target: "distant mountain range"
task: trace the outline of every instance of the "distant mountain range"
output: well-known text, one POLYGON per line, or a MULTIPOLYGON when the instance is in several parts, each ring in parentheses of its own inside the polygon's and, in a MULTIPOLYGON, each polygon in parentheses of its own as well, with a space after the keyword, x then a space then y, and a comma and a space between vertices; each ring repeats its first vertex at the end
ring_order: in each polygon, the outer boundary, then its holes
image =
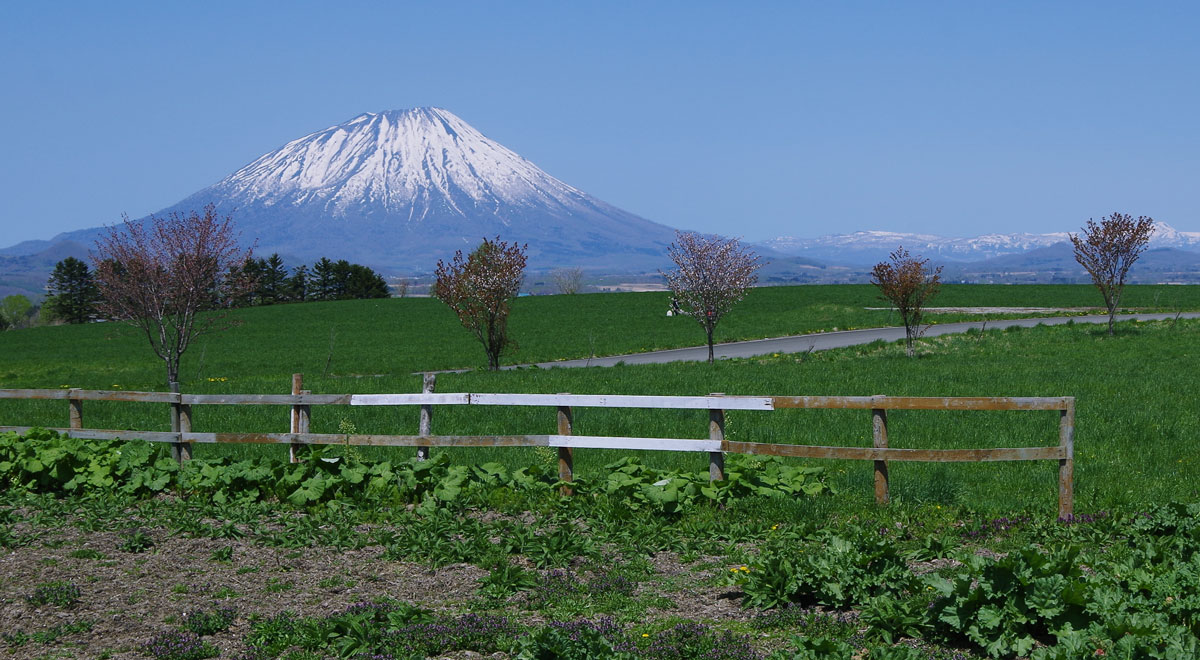
MULTIPOLYGON (((290 267, 325 257, 362 263, 392 275, 431 273, 438 259, 449 259, 457 248, 468 252, 486 236, 528 244, 530 271, 579 266, 592 274, 630 274, 634 281, 654 280, 656 269, 668 267, 667 248, 676 236, 673 229, 616 208, 555 178, 512 151, 487 138, 451 112, 436 107, 365 114, 287 143, 156 215, 196 210, 211 202, 233 216, 246 243, 256 242, 259 256, 279 252, 290 267)), ((989 234, 972 238, 952 238, 925 234, 863 231, 807 239, 780 237, 753 246, 771 261, 760 277, 767 284, 865 282, 869 268, 898 247, 944 265, 947 281, 1087 281, 1084 273, 1074 261, 1065 232, 1042 234, 989 234)), ((94 227, 0 249, 0 296, 17 293, 39 297, 54 263, 67 256, 85 257, 104 228, 94 227)), ((1200 282, 1200 232, 1181 232, 1159 222, 1150 247, 1133 270, 1134 280, 1200 282)))
MULTIPOLYGON (((809 239, 782 236, 762 242, 764 247, 785 255, 852 264, 873 264, 885 259, 900 245, 911 253, 940 262, 973 262, 1020 254, 1069 241, 1067 232, 1040 234, 1021 233, 1005 234, 989 234, 968 238, 957 238, 926 234, 873 231, 859 231, 854 233, 830 235, 809 239)), ((1156 222, 1150 248, 1174 248, 1186 250, 1200 250, 1200 232, 1181 232, 1163 222, 1156 222)))
MULTIPOLYGON (((1076 261, 1066 232, 1039 234, 988 234, 972 238, 944 237, 935 235, 876 231, 860 231, 809 239, 780 237, 758 244, 762 249, 780 255, 764 272, 765 280, 772 283, 801 282, 866 282, 872 265, 885 260, 899 247, 943 267, 943 279, 950 282, 1039 283, 1090 282, 1088 275, 1076 261)), ((1130 281, 1137 283, 1200 283, 1200 232, 1183 232, 1159 221, 1148 247, 1130 271, 1130 281)))

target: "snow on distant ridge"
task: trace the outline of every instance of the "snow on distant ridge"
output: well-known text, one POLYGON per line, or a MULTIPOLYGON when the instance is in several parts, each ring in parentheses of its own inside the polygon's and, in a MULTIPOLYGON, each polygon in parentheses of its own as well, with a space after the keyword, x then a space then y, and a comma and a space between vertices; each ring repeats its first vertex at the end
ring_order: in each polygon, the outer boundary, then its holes
MULTIPOLYGON (((815 238, 800 238, 784 236, 764 241, 763 245, 781 253, 829 259, 877 258, 881 252, 885 254, 902 246, 912 254, 930 258, 958 261, 975 261, 1013 254, 1017 254, 1067 241, 1069 232, 1055 232, 1042 234, 1022 233, 991 233, 969 238, 944 237, 939 235, 880 231, 858 231, 853 233, 827 235, 815 238)), ((1192 250, 1200 249, 1200 232, 1180 232, 1164 222, 1156 222, 1156 229, 1150 243, 1151 248, 1170 247, 1192 250)))

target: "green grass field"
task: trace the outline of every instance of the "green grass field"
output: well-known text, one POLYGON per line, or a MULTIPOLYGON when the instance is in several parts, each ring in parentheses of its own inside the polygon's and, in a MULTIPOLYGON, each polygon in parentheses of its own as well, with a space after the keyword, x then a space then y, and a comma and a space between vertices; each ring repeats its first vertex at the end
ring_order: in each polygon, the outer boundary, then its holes
MULTIPOLYGON (((563 499, 550 480, 518 481, 512 469, 541 463, 552 476, 555 453, 544 448, 433 449, 449 459, 415 464, 412 449, 326 447, 323 453, 389 461, 287 464, 282 445, 198 445, 196 458, 275 457, 273 464, 194 461, 161 493, 171 460, 105 482, 114 465, 152 461, 145 445, 8 436, 0 471, 0 547, 18 580, 0 581, 0 597, 15 614, 0 646, 21 657, 108 657, 182 646, 194 627, 226 657, 312 659, 372 651, 379 657, 442 657, 446 652, 509 653, 514 657, 713 658, 747 660, 848 657, 948 660, 966 658, 1197 657, 1197 579, 1200 319, 1120 324, 1115 337, 1090 323, 978 332, 924 339, 911 360, 899 343, 723 362, 439 374, 440 392, 789 395, 1076 396, 1076 521, 1056 523, 1057 463, 891 464, 892 507, 874 506, 871 462, 810 461, 836 494, 744 493, 727 500, 696 500, 679 509, 651 503, 652 485, 678 484, 679 476, 644 472, 630 485, 605 465, 634 453, 651 468, 695 472, 704 485, 706 454, 576 450, 577 494, 563 499), (611 640, 566 633, 605 625, 611 640), (376 483, 361 476, 368 469, 391 475, 376 483), (439 624, 400 628, 411 616, 439 624), (211 594, 213 610, 196 616, 211 594), (616 657, 612 639, 629 651, 616 657), (487 624, 487 639, 470 622, 487 624)), ((435 300, 410 299, 297 305, 245 310, 242 326, 199 343, 184 359, 185 392, 280 393, 288 391, 294 371, 317 393, 418 391, 416 370, 479 365, 483 352, 435 300)), ((614 294, 517 300, 513 330, 523 349, 511 361, 543 360, 699 343, 700 331, 689 319, 666 318, 663 294, 614 294)), ((140 337, 121 325, 97 324, 0 333, 0 387, 161 389, 162 370, 140 337)), ((889 323, 868 287, 758 289, 722 326, 725 340, 889 323)), ((1058 412, 891 411, 888 428, 892 448, 980 448, 1056 445, 1058 412)), ((728 412, 726 431, 734 441, 870 446, 870 411, 728 412)), ((574 409, 577 434, 701 438, 707 436, 707 411, 574 409)), ((432 421, 437 434, 552 434, 554 408, 439 406, 432 421)), ((949 286, 939 305, 1076 307, 1097 298, 1088 287, 949 286)), ((416 433, 416 408, 315 406, 312 430, 321 433, 416 433)), ((285 406, 196 406, 195 431, 284 431, 290 411, 285 406)), ((87 401, 82 408, 86 427, 166 430, 168 406, 87 401)), ((66 426, 67 402, 0 400, 0 425, 66 426)), ((1135 287, 1125 300, 1131 308, 1200 309, 1200 287, 1135 287)), ((767 483, 770 473, 750 459, 727 464, 767 483)))
MULTIPOLYGON (((1084 325, 937 338, 923 342, 918 360, 906 359, 899 347, 878 345, 814 354, 708 364, 441 374, 438 391, 554 392, 699 395, 714 392, 754 395, 944 395, 1077 396, 1077 485, 1079 510, 1136 507, 1155 500, 1195 497, 1194 459, 1200 425, 1196 371, 1200 323, 1125 324, 1116 338, 1103 336, 1100 326, 1084 325)), ((319 393, 418 392, 417 370, 479 365, 483 352, 443 305, 428 298, 280 306, 239 311, 243 326, 201 340, 184 358, 185 392, 285 393, 292 373, 305 373, 306 388, 319 393)), ((666 294, 596 294, 519 299, 513 312, 512 331, 522 347, 509 361, 544 360, 696 344, 703 335, 690 319, 666 318, 666 294)), ((161 390, 162 369, 135 331, 113 323, 0 332, 0 387, 77 387, 93 389, 161 390)), ((1056 468, 1048 462, 1007 464, 897 464, 892 467, 893 493, 901 501, 949 504, 987 511, 1054 508, 1056 468)), ((877 303, 869 286, 817 286, 757 289, 721 324, 719 338, 726 340, 889 324, 889 312, 862 310, 877 303)), ((950 413, 917 411, 891 414, 891 446, 940 448, 1051 445, 1057 441, 1055 413, 950 413)), ((869 446, 871 418, 864 411, 811 411, 729 414, 731 440, 869 446)), ((705 438, 706 418, 702 412, 586 409, 575 412, 577 434, 705 438)), ((435 414, 435 432, 444 434, 549 433, 555 429, 553 409, 442 407, 435 414)), ((1089 286, 946 286, 938 305, 1081 306, 1099 298, 1089 286)), ((417 410, 408 408, 315 407, 313 432, 416 433, 417 410)), ((227 406, 196 409, 196 431, 286 431, 286 407, 227 406)), ((87 427, 166 430, 165 406, 87 402, 84 417, 87 427)), ((1130 287, 1125 298, 1130 308, 1200 308, 1200 287, 1130 287)), ((64 401, 0 403, 0 424, 66 426, 64 401)), ((850 498, 870 498, 871 471, 868 463, 829 463, 834 483, 850 498)), ((497 460, 514 466, 537 459, 530 449, 456 451, 463 461, 497 460)), ((642 460, 661 467, 703 469, 703 455, 648 453, 642 460)), ((588 473, 621 456, 620 451, 578 451, 577 472, 588 473)), ((196 453, 278 451, 278 447, 199 447, 196 453)))
MULTIPOLYGON (((200 338, 184 355, 181 377, 184 388, 197 393, 234 385, 241 391, 276 391, 294 373, 303 373, 315 391, 334 391, 327 386, 365 377, 402 377, 416 371, 482 367, 485 363, 482 349, 442 303, 427 297, 286 305, 238 310, 233 315, 242 326, 200 338), (224 386, 208 380, 225 378, 224 386)), ((689 318, 664 316, 670 302, 666 293, 621 293, 519 298, 514 302, 509 331, 519 346, 503 363, 516 364, 700 345, 705 335, 689 318)), ((107 323, 30 329, 0 333, 0 387, 58 387, 163 389, 165 371, 135 329, 124 325, 107 323)), ((717 327, 716 340, 731 341, 841 329, 895 325, 897 320, 891 311, 864 309, 883 306, 870 285, 833 285, 755 288, 717 327)), ((940 306, 1007 306, 1076 307, 1099 304, 1100 298, 1092 287, 1075 285, 947 285, 934 302, 940 306)), ((1200 286, 1127 286, 1123 308, 1171 311, 1200 309, 1200 286)), ((978 315, 938 314, 927 317, 933 323, 982 318, 978 315)))

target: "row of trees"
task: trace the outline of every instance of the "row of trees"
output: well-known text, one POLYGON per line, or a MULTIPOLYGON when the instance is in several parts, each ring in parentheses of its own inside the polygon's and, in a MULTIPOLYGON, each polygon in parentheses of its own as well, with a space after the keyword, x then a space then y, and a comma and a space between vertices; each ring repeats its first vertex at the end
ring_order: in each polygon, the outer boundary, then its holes
POLYGON ((320 259, 311 270, 302 265, 289 274, 277 253, 265 259, 253 259, 252 249, 242 249, 231 216, 219 217, 211 203, 201 213, 171 214, 165 218, 152 216, 146 223, 133 223, 126 217, 122 226, 112 227, 96 242, 92 272, 78 259, 60 262, 51 278, 50 302, 66 321, 83 322, 94 316, 123 321, 139 329, 165 367, 169 388, 177 392, 181 357, 198 336, 233 325, 227 310, 238 306, 304 300, 327 300, 388 297, 387 283, 371 269, 342 260, 320 259))
POLYGON ((239 307, 294 302, 381 298, 389 297, 390 291, 384 278, 368 267, 342 260, 333 261, 327 258, 320 259, 310 268, 306 265, 297 266, 289 272, 279 254, 275 253, 266 258, 251 259, 239 267, 235 268, 234 277, 242 277, 254 283, 253 287, 234 304, 239 307))
MULTIPOLYGON (((96 312, 102 317, 126 321, 141 330, 166 367, 168 383, 176 390, 180 358, 196 337, 229 324, 223 311, 241 302, 268 304, 290 300, 335 299, 363 291, 365 297, 386 297, 386 283, 367 268, 341 261, 319 260, 310 273, 303 265, 289 275, 278 255, 254 260, 250 250, 240 250, 230 217, 219 218, 210 204, 201 215, 195 212, 135 224, 126 219, 123 228, 112 227, 97 243, 94 274, 78 259, 61 261, 51 278, 52 296, 48 304, 65 318, 86 319, 85 302, 94 299, 96 312)), ((483 345, 490 369, 498 370, 501 355, 516 348, 506 330, 511 301, 517 296, 523 280, 527 245, 510 244, 498 238, 486 239, 467 256, 459 250, 449 262, 438 261, 432 295, 447 304, 483 345)), ((681 314, 694 318, 706 333, 709 363, 714 359, 713 330, 756 281, 762 259, 735 240, 680 231, 668 252, 676 268, 663 274, 681 314)), ((1154 226, 1151 218, 1114 214, 1098 223, 1089 220, 1082 237, 1071 235, 1077 258, 1103 293, 1112 319, 1129 267, 1146 247, 1154 226)), ((873 268, 871 280, 898 311, 906 328, 907 353, 913 355, 913 340, 919 336, 924 305, 939 291, 941 270, 900 248, 873 268)))
MULTIPOLYGON (((458 250, 449 262, 438 261, 432 295, 445 303, 455 312, 461 323, 482 343, 490 370, 498 370, 501 356, 507 351, 516 349, 516 343, 507 335, 507 321, 511 300, 516 297, 522 284, 527 245, 510 244, 497 237, 493 240, 486 239, 467 256, 458 250)), ((750 250, 743 248, 738 240, 704 236, 691 232, 677 232, 677 242, 670 247, 669 255, 677 267, 669 272, 660 272, 666 279, 682 314, 692 316, 706 332, 709 363, 714 360, 713 331, 719 322, 757 280, 756 272, 762 265, 761 259, 750 250)), ((565 294, 579 291, 582 273, 577 269, 555 272, 554 281, 565 294)))
MULTIPOLYGON (((238 296, 229 301, 218 301, 220 306, 243 307, 292 302, 385 298, 391 294, 385 279, 368 267, 342 260, 319 259, 311 268, 305 265, 298 266, 289 273, 277 253, 267 258, 249 259, 243 264, 233 264, 227 278, 241 282, 236 289, 238 296)), ((48 296, 43 306, 50 319, 71 324, 85 323, 97 318, 101 297, 93 272, 86 263, 74 257, 67 257, 56 264, 47 285, 48 296)))
MULTIPOLYGON (((447 304, 483 345, 490 370, 498 369, 501 355, 516 346, 506 333, 509 303, 519 292, 526 260, 525 245, 508 244, 498 238, 485 241, 466 257, 459 250, 450 262, 438 262, 433 295, 447 304)), ((714 361, 714 330, 720 321, 757 281, 757 272, 763 263, 758 255, 740 245, 740 241, 679 231, 668 253, 676 268, 663 273, 679 313, 693 318, 705 331, 709 363, 714 361)), ((1090 219, 1081 236, 1070 235, 1078 262, 1088 271, 1104 298, 1109 314, 1109 334, 1128 270, 1147 245, 1153 229, 1153 219, 1140 216, 1135 222, 1129 215, 1116 213, 1098 223, 1090 219)), ((871 282, 880 290, 880 298, 893 304, 905 329, 906 355, 914 357, 914 341, 922 334, 925 305, 940 291, 942 267, 930 267, 929 260, 914 256, 901 246, 871 270, 871 282)), ((581 273, 577 270, 571 273, 559 272, 555 278, 567 292, 576 292, 581 273)))
MULTIPOLYGON (((1116 212, 1098 221, 1090 218, 1079 234, 1069 234, 1075 259, 1087 272, 1102 296, 1108 315, 1108 334, 1113 335, 1115 317, 1129 270, 1148 246, 1154 230, 1154 220, 1142 215, 1135 220, 1131 215, 1116 212)), ((880 288, 881 299, 891 302, 900 316, 906 331, 906 352, 910 357, 914 355, 913 345, 915 338, 920 337, 925 304, 939 291, 941 267, 931 268, 928 260, 912 256, 902 246, 889 255, 889 261, 876 264, 871 273, 871 282, 880 288)))

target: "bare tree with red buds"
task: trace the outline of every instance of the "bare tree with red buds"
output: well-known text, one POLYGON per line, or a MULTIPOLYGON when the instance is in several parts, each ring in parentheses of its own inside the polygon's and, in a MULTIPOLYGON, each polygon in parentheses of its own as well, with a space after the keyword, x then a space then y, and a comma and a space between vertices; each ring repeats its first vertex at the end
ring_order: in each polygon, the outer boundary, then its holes
POLYGON ((1083 235, 1069 234, 1076 261, 1084 267, 1103 296, 1109 315, 1108 334, 1113 335, 1114 319, 1129 269, 1147 247, 1154 230, 1154 221, 1151 217, 1139 216, 1135 221, 1130 214, 1115 213, 1097 223, 1090 218, 1082 229, 1083 235))
POLYGON ((508 244, 497 237, 494 241, 486 239, 465 258, 460 249, 449 263, 439 260, 435 272, 433 295, 453 309, 463 326, 472 332, 482 343, 488 359, 488 368, 494 371, 499 370, 499 359, 506 350, 516 350, 516 343, 507 336, 507 323, 510 301, 518 295, 523 279, 527 245, 508 244))
POLYGON ((906 353, 909 358, 914 356, 914 341, 922 334, 921 324, 925 304, 939 291, 942 267, 932 268, 928 266, 929 260, 911 256, 902 246, 889 255, 889 261, 876 264, 872 270, 870 281, 880 289, 880 299, 888 301, 895 307, 901 318, 906 332, 906 353))
POLYGON ((704 236, 694 232, 677 232, 676 242, 670 246, 668 254, 677 267, 669 272, 660 272, 664 277, 682 314, 693 317, 705 330, 708 348, 708 362, 714 363, 713 337, 714 329, 720 321, 757 281, 756 271, 762 266, 762 259, 751 250, 741 247, 739 239, 726 239, 714 236, 704 236))
POLYGON ((102 299, 97 309, 103 317, 128 323, 144 332, 154 352, 165 363, 168 387, 178 392, 180 359, 197 336, 233 326, 225 311, 231 302, 253 287, 254 283, 238 275, 251 256, 251 250, 240 249, 231 217, 218 218, 213 204, 204 207, 202 215, 194 211, 187 215, 172 213, 166 218, 152 217, 144 223, 134 223, 125 216, 123 225, 110 227, 98 241, 91 256, 95 269, 95 280, 102 299))

